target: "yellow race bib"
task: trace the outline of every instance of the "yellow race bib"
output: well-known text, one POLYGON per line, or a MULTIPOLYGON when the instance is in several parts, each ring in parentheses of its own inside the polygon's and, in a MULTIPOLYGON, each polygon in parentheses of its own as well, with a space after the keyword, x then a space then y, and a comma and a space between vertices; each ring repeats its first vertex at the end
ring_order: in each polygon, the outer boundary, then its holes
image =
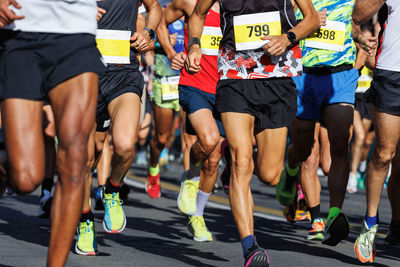
POLYGON ((281 35, 281 26, 280 15, 279 11, 275 11, 269 12, 234 16, 233 20, 236 51, 259 49, 269 42, 268 40, 261 40, 261 36, 277 36, 281 35))
POLYGON ((130 45, 131 31, 107 30, 97 29, 96 39, 97 47, 106 63, 115 64, 130 64, 130 45))
POLYGON ((178 87, 180 76, 173 76, 169 77, 162 77, 161 80, 162 100, 166 101, 167 100, 172 100, 177 99, 179 98, 179 94, 178 87))
POLYGON ((373 72, 369 69, 367 67, 363 67, 361 71, 361 74, 358 80, 358 83, 356 91, 358 93, 363 93, 369 89, 371 85, 373 78, 373 72))
POLYGON ((220 27, 213 27, 205 26, 202 33, 201 40, 201 49, 203 54, 206 55, 212 56, 216 56, 218 55, 219 47, 220 42, 222 38, 222 32, 220 27))
POLYGON ((327 26, 322 26, 307 39, 306 37, 305 46, 313 48, 322 49, 341 52, 344 50, 345 36, 345 32, 346 24, 342 22, 332 21, 327 20, 327 26))

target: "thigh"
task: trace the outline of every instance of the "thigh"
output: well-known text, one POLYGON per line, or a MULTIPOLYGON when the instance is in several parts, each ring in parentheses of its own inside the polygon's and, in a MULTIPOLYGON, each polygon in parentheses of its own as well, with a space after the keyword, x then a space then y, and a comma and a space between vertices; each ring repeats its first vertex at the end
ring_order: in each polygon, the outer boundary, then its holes
POLYGON ((200 140, 204 140, 205 138, 210 137, 215 138, 215 141, 218 142, 219 136, 219 132, 217 124, 214 118, 211 110, 203 108, 203 109, 198 110, 195 112, 188 115, 188 117, 193 128, 200 140))
POLYGON ((134 93, 124 93, 118 97, 113 100, 108 106, 108 110, 111 118, 112 124, 112 135, 114 143, 117 145, 121 142, 125 142, 125 140, 132 142, 136 139, 139 122, 140 114, 140 99, 138 95, 134 93))
POLYGON ((49 92, 49 97, 54 113, 57 135, 59 139, 59 146, 62 148, 67 148, 75 142, 82 142, 86 143, 90 132, 94 124, 96 106, 98 89, 98 79, 96 74, 91 72, 87 72, 74 77, 58 85, 49 92))
POLYGON ((254 134, 254 117, 248 114, 242 113, 229 112, 225 112, 221 114, 221 116, 225 132, 231 151, 236 152, 232 154, 234 161, 237 155, 239 156, 242 154, 247 157, 251 157, 252 153, 252 142, 254 134))
POLYGON ((257 162, 259 167, 262 166, 263 168, 272 169, 279 168, 283 167, 283 163, 284 159, 286 145, 287 131, 287 127, 282 127, 284 128, 262 130, 256 134, 257 150, 257 162))
POLYGON ((353 123, 354 117, 354 110, 353 105, 349 104, 333 104, 325 107, 323 113, 325 122, 327 127, 329 140, 330 140, 331 144, 343 143, 344 142, 349 142, 350 134, 350 130, 353 123))
POLYGON ((43 102, 21 99, 11 98, 3 101, 1 108, 1 113, 3 126, 3 130, 8 157, 8 161, 10 165, 11 177, 13 176, 13 171, 17 171, 17 173, 26 170, 36 170, 38 174, 38 179, 44 178, 40 175, 44 170, 44 145, 42 125, 42 110, 43 102))

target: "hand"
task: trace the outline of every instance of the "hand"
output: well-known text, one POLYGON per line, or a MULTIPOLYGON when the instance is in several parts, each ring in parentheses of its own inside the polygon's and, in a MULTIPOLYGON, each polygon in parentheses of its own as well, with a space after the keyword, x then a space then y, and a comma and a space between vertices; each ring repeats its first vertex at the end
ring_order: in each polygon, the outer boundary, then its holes
POLYGON ((374 56, 374 52, 377 47, 378 43, 378 37, 374 36, 370 36, 360 35, 359 40, 359 42, 360 46, 368 56, 374 56))
POLYGON ((317 12, 319 17, 320 22, 320 26, 326 26, 327 11, 326 7, 324 10, 320 11, 317 12))
POLYGON ((148 31, 144 30, 141 32, 135 32, 132 36, 130 40, 131 42, 131 47, 134 47, 138 52, 142 52, 142 51, 147 49, 149 44, 150 39, 150 35, 148 31))
POLYGON ((0 0, 0 27, 5 26, 11 24, 16 20, 20 20, 25 18, 25 16, 18 16, 8 7, 11 5, 18 9, 19 9, 23 8, 15 1, 17 0, 0 0))
POLYGON ((187 58, 186 54, 183 52, 179 52, 181 53, 177 53, 170 59, 171 63, 171 68, 174 70, 181 70, 183 67, 187 58))
POLYGON ((185 62, 185 67, 186 71, 190 74, 192 74, 200 72, 201 68, 200 66, 200 62, 202 55, 202 53, 199 45, 195 44, 191 46, 188 53, 188 56, 185 62))
POLYGON ((175 33, 170 35, 169 34, 169 39, 172 46, 176 46, 175 45, 177 42, 177 34, 179 33, 175 33))
POLYGON ((282 55, 290 44, 289 40, 286 34, 283 34, 279 36, 264 36, 260 38, 263 40, 267 40, 271 41, 264 45, 263 49, 267 52, 272 56, 278 56, 282 55))
POLYGON ((97 10, 98 10, 96 19, 97 21, 98 22, 106 12, 107 11, 103 9, 98 7, 97 10))

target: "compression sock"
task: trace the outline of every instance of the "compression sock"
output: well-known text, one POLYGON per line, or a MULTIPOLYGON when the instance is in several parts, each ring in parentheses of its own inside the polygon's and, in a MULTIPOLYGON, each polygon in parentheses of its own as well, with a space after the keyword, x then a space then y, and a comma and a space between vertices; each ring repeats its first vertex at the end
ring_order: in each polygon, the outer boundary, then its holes
POLYGON ((327 222, 332 218, 336 217, 341 211, 341 209, 337 207, 331 207, 329 210, 328 219, 327 217, 327 222))
POLYGON ((156 176, 158 175, 160 170, 159 165, 158 163, 155 167, 153 167, 150 165, 148 169, 149 172, 151 176, 156 176))
POLYGON ((247 236, 241 240, 241 243, 243 251, 243 255, 246 256, 247 250, 253 246, 255 242, 255 237, 254 235, 251 235, 247 236))
POLYGON ((369 229, 375 225, 378 224, 379 221, 378 214, 375 216, 371 217, 366 214, 365 217, 365 221, 369 229))
POLYGON ((200 190, 198 190, 196 202, 196 211, 194 214, 194 216, 203 216, 204 209, 208 200, 212 193, 206 193, 200 190))
POLYGON ((314 219, 321 218, 320 207, 320 205, 318 205, 316 206, 311 208, 311 207, 308 209, 311 215, 311 222, 315 221, 314 220, 314 219))
POLYGON ((120 184, 114 184, 109 177, 106 182, 105 188, 105 192, 106 194, 110 194, 119 192, 120 188, 120 184))
POLYGON ((288 172, 289 176, 294 177, 296 176, 299 170, 299 165, 298 165, 294 168, 292 169, 289 165, 288 163, 286 166, 287 174, 288 172))
POLYGON ((94 215, 91 210, 90 207, 87 211, 83 211, 81 215, 80 222, 86 222, 87 220, 94 221, 94 215))

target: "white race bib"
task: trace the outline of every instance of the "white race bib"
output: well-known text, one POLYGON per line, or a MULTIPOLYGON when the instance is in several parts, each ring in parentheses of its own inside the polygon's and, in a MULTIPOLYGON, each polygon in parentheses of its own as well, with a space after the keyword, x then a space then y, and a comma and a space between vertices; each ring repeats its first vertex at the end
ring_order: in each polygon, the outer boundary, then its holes
POLYGON ((178 87, 180 76, 172 76, 170 77, 163 77, 161 78, 162 94, 162 100, 166 101, 167 100, 172 100, 177 99, 179 98, 179 94, 178 87))
POLYGON ((342 52, 344 49, 345 36, 345 32, 346 24, 342 22, 333 21, 327 20, 326 26, 321 26, 318 31, 313 33, 310 37, 306 38, 305 42, 305 46, 313 48, 329 50, 342 52))
POLYGON ((130 64, 130 44, 131 32, 129 31, 111 30, 107 30, 97 29, 96 40, 97 46, 103 58, 106 63, 115 64, 130 64))
POLYGON ((270 41, 267 40, 261 40, 261 37, 266 36, 277 36, 281 35, 281 26, 280 15, 279 11, 274 11, 272 12, 268 12, 235 16, 233 18, 234 31, 236 48, 237 51, 258 49, 262 47, 270 41))
POLYGON ((205 55, 214 56, 218 56, 219 46, 220 42, 222 38, 222 32, 220 27, 213 27, 205 26, 202 33, 201 40, 201 49, 203 54, 205 55))

